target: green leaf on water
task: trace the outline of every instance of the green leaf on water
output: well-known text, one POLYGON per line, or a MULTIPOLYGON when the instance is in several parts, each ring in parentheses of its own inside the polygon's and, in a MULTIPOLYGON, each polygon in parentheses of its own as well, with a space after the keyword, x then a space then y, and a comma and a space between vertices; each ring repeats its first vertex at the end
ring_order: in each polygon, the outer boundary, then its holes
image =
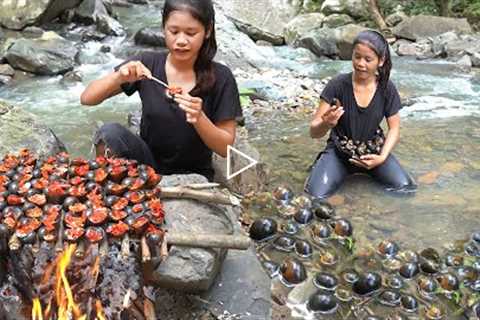
POLYGON ((345 246, 347 250, 352 254, 355 248, 355 241, 352 237, 349 237, 345 238, 345 246))
POLYGON ((453 301, 457 304, 459 304, 461 300, 462 296, 461 292, 457 291, 455 291, 454 293, 453 291, 452 297, 453 301))

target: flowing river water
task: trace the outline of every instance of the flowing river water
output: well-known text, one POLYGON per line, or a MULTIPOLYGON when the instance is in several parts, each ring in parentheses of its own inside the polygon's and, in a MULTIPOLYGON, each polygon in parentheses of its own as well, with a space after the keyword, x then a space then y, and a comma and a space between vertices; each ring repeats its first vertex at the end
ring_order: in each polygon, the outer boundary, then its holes
MULTIPOLYGON (((382 238, 393 238, 412 249, 433 246, 437 248, 453 240, 464 238, 472 231, 479 228, 480 198, 480 77, 459 72, 455 66, 446 62, 419 61, 396 57, 392 77, 402 95, 410 97, 412 102, 401 110, 402 122, 401 141, 395 150, 397 156, 405 167, 419 182, 419 188, 415 196, 395 196, 387 193, 371 181, 362 177, 352 177, 338 192, 337 214, 351 220, 356 228, 355 235, 361 241, 378 241, 382 238)), ((72 85, 63 83, 60 77, 39 77, 23 80, 15 80, 11 85, 0 88, 0 97, 33 113, 39 121, 50 127, 66 145, 70 154, 89 156, 92 134, 102 122, 115 121, 126 124, 126 113, 139 109, 139 99, 137 95, 130 97, 119 95, 96 107, 82 107, 78 98, 88 82, 108 72, 122 60, 117 57, 124 54, 121 39, 111 40, 112 52, 104 56, 105 64, 84 64, 75 69, 83 73, 83 81, 72 85)), ((263 160, 270 167, 272 175, 270 189, 280 183, 288 183, 297 193, 301 192, 308 168, 326 141, 314 141, 308 137, 308 124, 311 116, 278 111, 268 113, 261 117, 249 117, 249 110, 245 110, 251 143, 259 150, 263 160)), ((128 29, 128 37, 143 26, 160 26, 160 13, 152 15, 159 7, 153 6, 147 10, 141 6, 135 6, 131 9, 118 8, 119 20, 128 29)), ((350 62, 322 61, 313 67, 317 72, 314 76, 319 79, 350 70, 350 62)), ((86 44, 85 53, 94 57, 99 54, 100 43, 91 42, 86 44)))

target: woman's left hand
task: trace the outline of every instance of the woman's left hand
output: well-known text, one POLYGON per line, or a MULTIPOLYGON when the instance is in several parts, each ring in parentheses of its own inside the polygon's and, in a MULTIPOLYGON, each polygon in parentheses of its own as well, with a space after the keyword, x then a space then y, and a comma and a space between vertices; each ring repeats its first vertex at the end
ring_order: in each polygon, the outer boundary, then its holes
POLYGON ((193 124, 197 122, 199 118, 203 115, 203 102, 202 98, 190 96, 189 94, 175 94, 174 99, 178 104, 181 109, 185 111, 186 115, 186 119, 189 123, 193 124))
POLYGON ((372 154, 368 154, 360 157, 360 159, 356 159, 352 158, 351 157, 350 162, 357 166, 370 170, 380 165, 384 162, 386 158, 385 157, 381 155, 372 154))

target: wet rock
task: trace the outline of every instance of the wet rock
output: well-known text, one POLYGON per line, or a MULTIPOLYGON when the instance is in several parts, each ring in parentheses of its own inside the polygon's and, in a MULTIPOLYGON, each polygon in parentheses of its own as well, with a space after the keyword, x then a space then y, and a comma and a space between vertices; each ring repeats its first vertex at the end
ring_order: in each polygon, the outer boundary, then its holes
POLYGON ((445 55, 448 57, 461 57, 466 54, 472 54, 476 52, 480 52, 480 37, 468 36, 460 36, 458 39, 447 42, 444 45, 445 55))
POLYGON ((3 75, 0 75, 0 86, 8 84, 12 81, 12 77, 3 75))
POLYGON ((400 7, 396 9, 395 12, 387 16, 385 19, 386 24, 390 27, 393 27, 397 25, 409 17, 404 13, 402 8, 400 7))
POLYGON ((261 40, 266 41, 275 45, 282 45, 285 41, 282 35, 274 34, 270 32, 263 30, 256 26, 246 22, 230 17, 230 18, 234 23, 238 29, 249 36, 253 41, 257 41, 261 40))
MULTIPOLYGON (((193 293, 205 291, 209 289, 219 271, 226 253, 226 249, 208 249, 171 246, 168 259, 157 267, 150 266, 146 276, 155 284, 163 288, 170 288, 180 291, 193 293)), ((169 213, 166 222, 166 229, 173 231, 186 233, 233 234, 234 228, 224 208, 186 199, 172 199, 163 201, 165 211, 169 213)), ((193 174, 191 175, 183 175, 165 176, 161 183, 161 187, 208 182, 203 176, 193 174)))
POLYGON ((143 45, 157 47, 165 47, 165 37, 162 28, 158 27, 159 28, 146 27, 141 29, 135 34, 134 39, 136 45, 143 45))
POLYGON ((10 65, 6 64, 1 64, 0 67, 0 75, 13 77, 15 73, 15 71, 10 65))
POLYGON ((41 157, 52 155, 65 150, 63 143, 56 137, 52 130, 45 126, 36 122, 33 115, 25 111, 21 108, 7 104, 6 102, 0 101, 0 130, 2 134, 0 137, 0 154, 5 154, 18 151, 22 148, 28 148, 41 157))
POLYGON ((287 44, 293 46, 297 46, 297 42, 301 38, 311 30, 317 29, 322 27, 323 19, 326 17, 320 13, 309 13, 307 14, 302 14, 297 16, 293 19, 285 26, 283 34, 287 44))
POLYGON ((446 57, 448 54, 445 47, 447 44, 451 43, 460 39, 459 35, 455 32, 451 31, 444 33, 435 37, 431 38, 432 42, 432 50, 435 55, 438 56, 446 57))
POLYGON ((409 39, 410 40, 415 41, 420 38, 424 38, 437 36, 449 31, 454 31, 468 33, 472 32, 471 26, 466 19, 462 19, 442 17, 422 15, 416 15, 405 20, 395 27, 392 31, 395 36, 399 38, 409 39))
MULTIPOLYGON (((222 1, 221 6, 227 16, 236 22, 240 22, 244 26, 240 29, 251 32, 250 34, 254 40, 265 40, 274 43, 283 43, 283 30, 287 22, 291 20, 296 14, 297 8, 287 2, 279 3, 273 0, 232 0, 228 1, 222 1), (250 26, 247 28, 243 27, 250 26)), ((237 27, 240 25, 236 23, 237 27)))
POLYGON ((126 0, 130 3, 134 4, 145 5, 149 3, 148 0, 126 0))
POLYGON ((345 14, 332 14, 324 18, 323 22, 323 26, 334 28, 345 25, 349 24, 354 23, 354 21, 349 15, 345 14))
POLYGON ((394 44, 395 52, 400 56, 414 56, 417 54, 417 50, 415 42, 412 42, 408 40, 400 39, 394 44))
POLYGON ((0 25, 9 29, 16 30, 23 30, 26 26, 48 22, 59 16, 64 10, 76 7, 80 2, 82 0, 45 0, 43 1, 4 1, 0 2, 0 25))
POLYGON ((128 8, 132 6, 132 4, 125 0, 113 0, 112 2, 112 6, 128 8))
POLYGON ((93 24, 97 22, 98 17, 104 16, 108 16, 108 12, 107 8, 102 0, 83 0, 82 2, 75 11, 75 20, 82 23, 87 24, 93 24))
POLYGON ((68 71, 63 77, 61 81, 63 84, 76 83, 82 82, 82 75, 80 72, 76 71, 68 71))
POLYGON ((456 63, 460 68, 462 71, 466 72, 470 72, 472 67, 472 63, 471 59, 469 55, 466 54, 462 56, 456 63))
POLYGON ((26 27, 22 32, 22 33, 24 36, 34 38, 41 37, 45 31, 42 28, 34 26, 28 26, 30 27, 26 27))
POLYGON ((360 18, 369 19, 370 17, 368 5, 367 1, 359 0, 327 0, 323 2, 321 8, 321 12, 327 16, 335 13, 340 14, 346 14, 352 17, 356 18, 360 18))
POLYGON ((64 39, 53 33, 45 33, 42 38, 36 39, 27 39, 23 38, 16 40, 14 44, 9 48, 6 54, 6 59, 12 67, 32 73, 42 75, 52 75, 61 74, 73 69, 75 62, 75 57, 78 51, 75 47, 73 42, 64 39))
POLYGON ((323 28, 319 29, 315 29, 302 36, 298 41, 297 46, 302 47, 308 49, 316 55, 319 56, 335 57, 338 53, 337 44, 336 38, 334 34, 334 30, 329 28, 323 28))
POLYGON ((97 29, 98 31, 107 35, 114 36, 121 36, 125 34, 125 31, 122 25, 116 20, 108 15, 101 15, 97 17, 96 22, 97 29))
POLYGON ((474 67, 478 67, 476 68, 480 67, 480 52, 475 52, 477 53, 473 53, 473 55, 471 56, 472 66, 474 67))
POLYGON ((350 60, 352 56, 353 48, 353 42, 358 33, 366 29, 365 27, 359 25, 353 24, 350 24, 337 28, 335 32, 337 41, 338 55, 340 59, 345 60, 350 60))

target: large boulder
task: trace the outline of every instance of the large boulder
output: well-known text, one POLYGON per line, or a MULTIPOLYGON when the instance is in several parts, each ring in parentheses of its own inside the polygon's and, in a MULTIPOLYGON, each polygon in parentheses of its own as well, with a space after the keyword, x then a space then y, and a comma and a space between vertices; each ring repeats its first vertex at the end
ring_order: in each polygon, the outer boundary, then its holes
POLYGON ((14 68, 40 75, 53 75, 62 74, 73 69, 78 51, 75 47, 73 42, 67 40, 53 33, 47 32, 41 38, 35 39, 27 39, 23 38, 16 40, 12 46, 8 50, 5 57, 9 64, 14 68))
POLYGON ((32 151, 40 157, 49 156, 65 150, 63 143, 57 138, 51 129, 35 121, 34 116, 19 107, 13 106, 6 102, 0 100, 0 130, 2 133, 0 136, 0 157, 8 153, 17 152, 23 148, 27 148, 32 151))
POLYGON ((271 38, 277 40, 283 38, 283 29, 288 21, 290 21, 297 13, 297 8, 288 2, 284 2, 280 3, 274 0, 231 0, 227 1, 222 1, 221 5, 226 15, 233 18, 237 23, 237 25, 243 24, 243 26, 249 26, 249 30, 256 31, 251 35, 259 37, 264 33, 265 39, 259 39, 262 40, 267 40, 271 38))
POLYGON ((409 18, 403 21, 392 29, 394 35, 398 38, 408 39, 414 41, 420 38, 434 37, 449 31, 455 31, 461 33, 471 33, 472 29, 467 19, 451 18, 434 16, 418 15, 409 18))
POLYGON ((370 18, 369 8, 367 0, 325 0, 321 7, 321 12, 326 15, 335 14, 346 14, 352 17, 359 19, 365 20, 370 18))
POLYGON ((293 19, 285 26, 283 34, 284 34, 285 42, 289 45, 296 46, 297 41, 304 35, 310 31, 322 27, 324 15, 320 13, 310 13, 306 14, 302 14, 297 16, 293 19))
POLYGON ((248 35, 252 40, 257 41, 265 41, 274 45, 282 45, 285 41, 282 35, 272 33, 268 31, 262 29, 250 23, 239 20, 233 17, 229 17, 234 23, 239 30, 244 33, 248 35))
POLYGON ((24 1, 5 0, 0 2, 0 25, 6 28, 14 30, 21 30, 27 26, 39 23, 43 23, 51 20, 59 16, 64 11, 75 7, 79 4, 81 0, 42 0, 30 1, 22 0, 24 1))
POLYGON ((324 18, 323 25, 327 27, 334 28, 345 25, 354 23, 353 19, 348 15, 344 14, 332 14, 324 18))
POLYGON ((349 24, 335 29, 327 28, 316 29, 311 31, 299 40, 298 46, 307 48, 318 56, 337 57, 344 60, 349 60, 351 58, 353 47, 353 42, 358 33, 366 29, 365 27, 353 24, 349 24))
POLYGON ((165 37, 163 33, 163 28, 159 27, 145 27, 136 32, 134 37, 134 41, 136 45, 143 45, 157 47, 165 47, 165 37))
POLYGON ((109 12, 107 7, 103 0, 83 0, 81 4, 75 10, 75 18, 76 20, 85 24, 95 24, 99 16, 108 16, 109 12))
MULTIPOLYGON (((184 292, 195 293, 205 291, 209 289, 219 271, 226 254, 226 249, 208 249, 171 246, 168 259, 158 266, 147 265, 145 275, 150 282, 163 288, 169 288, 184 292)), ((171 232, 180 232, 188 234, 234 234, 234 228, 226 211, 222 207, 208 204, 193 200, 181 199, 169 199, 163 201, 166 218, 165 228, 171 232)), ((202 176, 194 174, 190 175, 180 175, 166 176, 162 179, 161 187, 173 186, 209 182, 202 176)))

